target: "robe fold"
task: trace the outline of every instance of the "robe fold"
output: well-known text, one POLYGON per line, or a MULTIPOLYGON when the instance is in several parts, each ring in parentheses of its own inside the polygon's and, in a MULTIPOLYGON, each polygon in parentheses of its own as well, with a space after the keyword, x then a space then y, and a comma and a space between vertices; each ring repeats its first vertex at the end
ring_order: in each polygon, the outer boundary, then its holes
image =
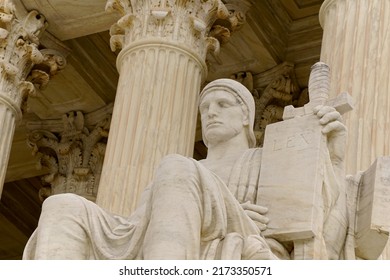
POLYGON ((161 258, 149 252, 150 246, 154 241, 168 244, 163 251, 167 251, 168 258, 175 259, 264 259, 289 258, 289 253, 276 240, 266 240, 255 223, 247 215, 240 204, 245 202, 256 203, 261 161, 262 149, 248 149, 235 164, 231 172, 227 185, 215 174, 198 161, 178 155, 170 155, 164 158, 157 169, 154 180, 145 190, 139 205, 135 212, 129 217, 123 217, 109 213, 92 202, 73 194, 62 194, 49 197, 44 203, 38 227, 29 240, 24 252, 23 259, 51 259, 55 258, 66 259, 130 259, 161 258), (162 213, 171 213, 169 218, 162 213))

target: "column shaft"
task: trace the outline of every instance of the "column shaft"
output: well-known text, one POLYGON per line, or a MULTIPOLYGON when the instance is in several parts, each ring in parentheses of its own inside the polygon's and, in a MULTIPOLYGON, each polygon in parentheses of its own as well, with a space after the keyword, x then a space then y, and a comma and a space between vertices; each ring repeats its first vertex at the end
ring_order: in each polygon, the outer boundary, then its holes
POLYGON ((320 19, 324 31, 321 55, 321 60, 328 64, 331 70, 331 94, 334 96, 341 92, 346 91, 350 93, 355 101, 355 109, 344 117, 349 133, 346 155, 346 163, 347 173, 353 174, 360 170, 366 170, 377 156, 390 155, 390 81, 389 77, 390 63, 390 2, 386 0, 326 0, 321 8, 320 19))
POLYGON ((15 127, 15 116, 13 111, 6 105, 1 103, 0 99, 0 197, 2 192, 2 191, 7 169, 11 148, 15 127))
POLYGON ((97 201, 100 205, 113 211, 128 214, 134 210, 144 187, 152 180, 154 169, 165 154, 176 153, 188 156, 192 156, 196 127, 198 95, 205 65, 188 51, 169 44, 155 44, 151 43, 138 47, 130 48, 118 57, 120 68, 120 76, 115 103, 107 149, 97 201))
MULTIPOLYGON (((347 173, 354 174, 361 170, 366 170, 378 156, 390 155, 390 80, 389 76, 390 66, 390 2, 386 0, 326 0, 323 5, 320 12, 320 20, 324 29, 321 59, 329 65, 332 73, 331 82, 331 94, 336 94, 343 91, 349 92, 355 100, 355 109, 346 115, 345 122, 348 129, 348 138, 346 154, 346 163, 347 173)), ((390 256, 390 247, 387 246, 381 257, 388 260, 390 256)))

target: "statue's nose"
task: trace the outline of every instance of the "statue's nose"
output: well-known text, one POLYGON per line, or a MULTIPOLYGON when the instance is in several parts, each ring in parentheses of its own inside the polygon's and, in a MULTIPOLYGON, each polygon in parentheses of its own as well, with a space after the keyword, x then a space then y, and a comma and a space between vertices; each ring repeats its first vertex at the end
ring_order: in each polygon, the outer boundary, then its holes
POLYGON ((212 103, 209 105, 208 112, 208 116, 213 116, 217 115, 219 111, 218 107, 216 103, 212 103))

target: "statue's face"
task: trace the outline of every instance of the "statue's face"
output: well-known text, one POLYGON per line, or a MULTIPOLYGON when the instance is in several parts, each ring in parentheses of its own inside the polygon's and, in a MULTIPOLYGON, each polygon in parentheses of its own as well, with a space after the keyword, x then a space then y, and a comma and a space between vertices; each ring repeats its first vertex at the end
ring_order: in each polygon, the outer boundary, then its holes
POLYGON ((209 145, 215 144, 229 140, 243 131, 245 125, 248 125, 248 119, 242 108, 245 105, 240 104, 236 97, 230 93, 223 90, 216 90, 209 93, 202 99, 199 107, 201 116, 202 128, 204 137, 207 139, 209 145))

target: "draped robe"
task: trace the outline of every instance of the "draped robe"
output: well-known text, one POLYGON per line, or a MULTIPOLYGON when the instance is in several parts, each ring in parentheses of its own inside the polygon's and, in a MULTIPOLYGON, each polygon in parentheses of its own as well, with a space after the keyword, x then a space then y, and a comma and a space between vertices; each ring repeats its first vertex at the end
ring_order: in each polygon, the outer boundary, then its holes
POLYGON ((265 259, 288 258, 288 252, 277 241, 265 239, 256 225, 247 215, 239 203, 249 202, 255 203, 256 201, 261 162, 261 149, 248 149, 236 162, 226 184, 215 174, 198 161, 178 155, 167 155, 158 167, 153 181, 145 190, 139 205, 135 212, 129 217, 123 217, 109 213, 92 202, 73 194, 62 194, 49 197, 44 203, 38 227, 29 240, 24 252, 23 259, 159 259, 163 258, 174 259, 265 259))

